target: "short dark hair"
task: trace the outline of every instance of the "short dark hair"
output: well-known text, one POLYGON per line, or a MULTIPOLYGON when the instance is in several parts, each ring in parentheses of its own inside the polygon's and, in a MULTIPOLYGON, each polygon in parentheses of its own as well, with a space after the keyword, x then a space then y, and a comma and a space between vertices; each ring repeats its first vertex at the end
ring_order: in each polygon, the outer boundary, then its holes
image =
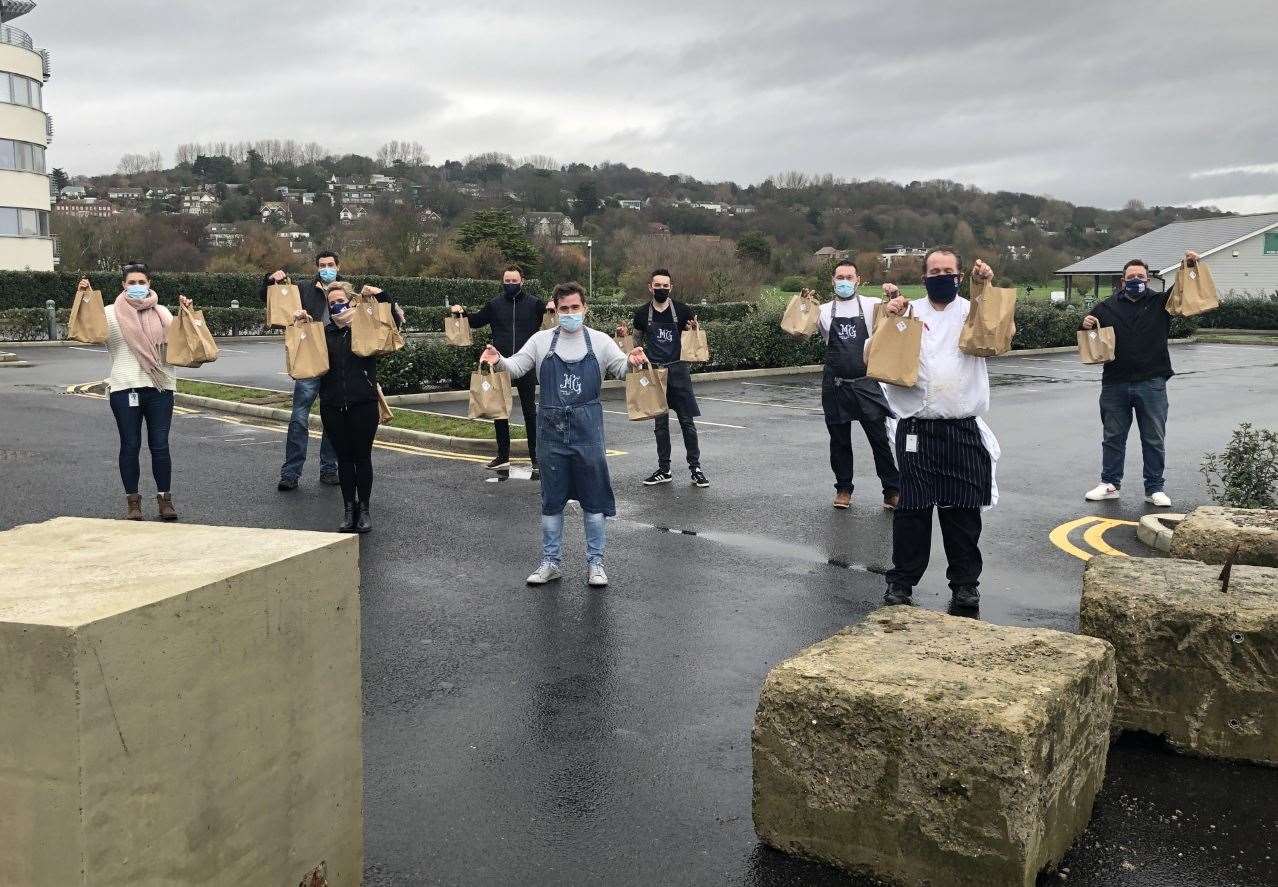
POLYGON ((521 278, 523 277, 523 270, 519 266, 515 264, 511 264, 504 269, 503 274, 511 272, 516 272, 520 274, 521 278))
POLYGON ((838 260, 832 269, 833 273, 837 273, 838 269, 845 266, 852 267, 859 276, 859 270, 855 262, 850 259, 845 259, 838 260))
POLYGON ((321 260, 327 258, 332 258, 336 263, 340 264, 340 259, 337 253, 330 251, 322 251, 317 254, 315 258, 315 263, 318 265, 321 260))
POLYGON ((963 267, 963 260, 961 255, 954 247, 948 246, 937 246, 927 251, 923 260, 923 271, 926 275, 928 261, 933 254, 948 254, 955 257, 956 267, 961 274, 963 267))
POLYGON ((1149 272, 1149 267, 1145 261, 1141 259, 1132 259, 1125 264, 1123 268, 1123 272, 1124 276, 1129 267, 1134 266, 1139 266, 1144 268, 1148 276, 1149 272))
POLYGON ((126 278, 130 273, 140 273, 144 275, 149 279, 150 273, 148 266, 142 262, 135 261, 126 263, 122 267, 122 278, 126 278))
POLYGON ((659 268, 652 271, 650 275, 650 283, 657 276, 665 276, 669 278, 673 281, 673 277, 668 269, 663 268, 659 268))
POLYGON ((553 291, 552 300, 557 304, 562 297, 572 294, 579 295, 583 303, 586 303, 587 297, 585 290, 579 283, 570 281, 556 285, 553 291))

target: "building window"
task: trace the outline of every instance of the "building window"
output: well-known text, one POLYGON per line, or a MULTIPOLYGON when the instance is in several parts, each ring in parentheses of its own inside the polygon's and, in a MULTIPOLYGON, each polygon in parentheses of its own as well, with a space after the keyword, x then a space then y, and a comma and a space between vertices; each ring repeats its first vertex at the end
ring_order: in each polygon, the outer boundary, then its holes
POLYGON ((0 169, 9 170, 17 170, 44 174, 46 170, 46 160, 45 147, 25 142, 6 139, 0 139, 0 169))
POLYGON ((0 207, 0 236, 23 237, 49 237, 49 212, 41 210, 7 207, 0 207))
POLYGON ((0 75, 0 100, 42 110, 42 86, 39 82, 20 75, 4 73, 0 75))
POLYGON ((1269 232, 1264 235, 1264 255, 1278 255, 1278 232, 1269 232))

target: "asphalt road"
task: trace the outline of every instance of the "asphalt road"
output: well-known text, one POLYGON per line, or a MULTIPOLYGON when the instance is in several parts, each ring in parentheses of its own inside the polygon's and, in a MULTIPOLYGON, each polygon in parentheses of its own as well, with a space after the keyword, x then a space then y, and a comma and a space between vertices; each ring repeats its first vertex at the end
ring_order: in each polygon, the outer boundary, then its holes
MULTIPOLYGON (((867 445, 856 437, 858 492, 852 511, 836 513, 815 377, 794 376, 701 385, 704 466, 715 486, 696 491, 679 470, 674 485, 650 490, 638 482, 656 466, 650 426, 607 415, 620 517, 609 525, 608 591, 586 591, 579 518, 570 514, 564 582, 535 592, 522 583, 538 557, 536 487, 519 479, 494 484, 475 461, 428 457, 402 448, 378 448, 374 533, 363 541, 363 594, 367 884, 729 884, 750 885, 867 884, 823 867, 797 862, 759 846, 751 830, 749 730, 759 687, 769 667, 880 606, 890 518, 881 511, 867 445)), ((994 360, 992 426, 1004 449, 997 476, 1003 501, 986 516, 982 618, 1001 623, 1076 628, 1082 561, 1051 545, 1051 529, 1086 515, 1133 521, 1145 510, 1140 496, 1094 506, 1081 498, 1099 475, 1098 372, 1067 355, 994 360)), ((1064 862, 1069 876, 1045 882, 1093 885, 1254 885, 1278 883, 1278 770, 1198 761, 1124 740, 1111 750, 1107 781, 1088 831, 1064 862)), ((63 514, 114 517, 121 513, 114 427, 104 400, 58 394, 59 387, 103 377, 107 358, 93 349, 10 348, 38 366, 0 371, 1 529, 63 514)), ((317 485, 313 460, 297 493, 273 491, 283 447, 280 429, 185 412, 174 421, 175 499, 187 522, 330 530, 340 517, 337 491, 317 485)), ((1202 452, 1221 449, 1239 421, 1278 427, 1278 348, 1189 344, 1173 350, 1167 488, 1179 511, 1207 500, 1197 468, 1202 452)), ((279 345, 233 343, 218 362, 190 376, 287 388, 279 345)), ((943 609, 947 598, 938 532, 932 567, 915 596, 922 606, 943 609)), ((1122 551, 1141 552, 1130 526, 1119 524, 1103 540, 1122 551)), ((1134 430, 1127 465, 1132 490, 1140 491, 1139 449, 1134 430)), ((606 409, 625 409, 615 391, 606 409)), ((673 460, 683 459, 676 430, 673 460)))

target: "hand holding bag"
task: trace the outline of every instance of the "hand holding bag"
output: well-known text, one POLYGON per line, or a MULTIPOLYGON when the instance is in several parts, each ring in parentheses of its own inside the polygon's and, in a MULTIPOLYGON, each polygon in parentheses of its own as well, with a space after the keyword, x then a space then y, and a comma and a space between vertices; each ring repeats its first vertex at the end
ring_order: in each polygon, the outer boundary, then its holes
POLYGON ((705 330, 699 326, 699 322, 694 315, 688 328, 681 333, 681 360, 688 363, 705 363, 709 361, 710 355, 707 336, 705 330))
POLYGON ((267 291, 266 326, 276 328, 287 328, 292 324, 294 314, 302 309, 301 297, 299 287, 293 284, 290 278, 286 276, 282 282, 268 286, 267 291))
POLYGON ((918 383, 924 322, 912 314, 912 305, 903 316, 885 315, 870 340, 866 353, 867 377, 882 382, 903 387, 912 387, 918 383))
POLYGON ((1015 312, 1017 293, 1016 288, 1002 288, 992 286, 990 281, 973 278, 969 311, 960 334, 959 350, 971 356, 986 358, 1002 355, 1010 351, 1015 329, 1015 312))
POLYGON ((378 404, 379 424, 383 425, 390 424, 394 418, 394 414, 386 399, 380 384, 377 387, 377 400, 378 404))
POLYGON ((1200 259, 1192 265, 1187 265, 1183 260, 1177 272, 1173 290, 1167 300, 1166 309, 1169 315, 1186 317, 1195 316, 1217 308, 1220 304, 1218 292, 1210 271, 1200 259))
POLYGON ((461 347, 472 346, 473 338, 468 318, 462 312, 452 312, 445 318, 444 327, 447 341, 449 345, 461 347))
POLYGON ((67 335, 69 339, 86 344, 106 344, 108 337, 108 330, 102 291, 88 289, 76 290, 70 310, 67 335))
POLYGON ((301 380, 319 378, 329 371, 329 359, 323 323, 315 321, 299 320, 292 323, 285 329, 286 364, 288 373, 294 380, 301 380))
POLYGON ((468 416, 473 419, 509 420, 513 402, 512 383, 509 373, 485 362, 480 362, 478 369, 471 374, 468 416))
POLYGON ((646 363, 638 367, 631 366, 626 378, 626 399, 629 419, 634 422, 651 419, 668 414, 668 407, 666 391, 668 372, 666 368, 656 368, 646 363))
POLYGON ((1114 329, 1110 327, 1099 327, 1091 330, 1081 330, 1077 332, 1078 351, 1082 364, 1103 364, 1113 360, 1116 353, 1116 342, 1114 329))
POLYGON ((795 337, 807 338, 817 333, 820 302, 815 292, 807 289, 791 298, 782 317, 781 330, 795 337))
POLYGON ((180 306, 178 316, 167 332, 166 362, 172 366, 191 368, 196 368, 216 360, 219 354, 219 349, 206 325, 203 312, 180 306))

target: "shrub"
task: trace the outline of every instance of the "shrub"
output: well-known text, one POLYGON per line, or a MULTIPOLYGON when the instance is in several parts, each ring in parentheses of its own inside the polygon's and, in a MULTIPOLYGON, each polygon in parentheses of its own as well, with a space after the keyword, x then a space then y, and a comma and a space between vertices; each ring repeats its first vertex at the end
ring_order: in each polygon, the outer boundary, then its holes
POLYGON ((1255 297, 1248 295, 1236 296, 1232 293, 1223 300, 1219 308, 1200 316, 1201 326, 1208 328, 1246 329, 1257 330, 1278 330, 1278 294, 1255 297))
POLYGON ((1278 434, 1268 429, 1254 429, 1250 423, 1242 423, 1234 432, 1224 452, 1220 454, 1209 453, 1204 455, 1200 467, 1210 496, 1217 504, 1242 508, 1274 508, 1278 503, 1278 434))
MULTIPOLYGON (((28 308, 26 309, 13 309, 0 311, 0 341, 39 341, 48 339, 48 323, 45 309, 28 308)), ((59 327, 59 335, 64 335, 69 314, 69 309, 56 309, 55 314, 59 327)))
POLYGON ((797 275, 791 275, 782 279, 778 286, 781 291, 789 293, 797 293, 806 287, 805 278, 797 275))

